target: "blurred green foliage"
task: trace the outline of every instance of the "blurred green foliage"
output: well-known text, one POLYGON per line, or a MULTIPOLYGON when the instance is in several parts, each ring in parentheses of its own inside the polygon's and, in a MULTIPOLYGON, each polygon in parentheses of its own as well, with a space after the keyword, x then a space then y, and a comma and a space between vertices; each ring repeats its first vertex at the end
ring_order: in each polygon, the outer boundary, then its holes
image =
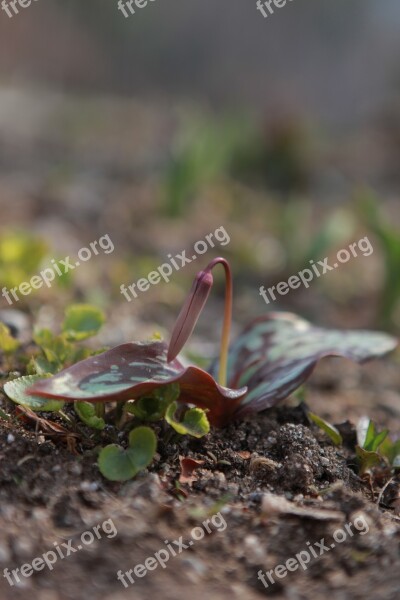
POLYGON ((23 282, 29 280, 32 275, 36 274, 42 262, 48 253, 48 246, 44 240, 33 236, 27 232, 13 232, 11 233, 5 233, 0 236, 0 280, 1 284, 9 288, 17 287, 23 282))
POLYGON ((164 211, 170 217, 178 217, 182 215, 186 203, 191 200, 200 189, 215 179, 225 175, 231 162, 235 149, 244 133, 242 124, 238 121, 215 122, 211 120, 191 122, 183 128, 184 134, 177 138, 174 151, 166 170, 164 184, 164 211))
POLYGON ((289 120, 284 120, 272 126, 260 125, 254 121, 239 116, 223 120, 204 119, 188 121, 182 129, 184 133, 179 135, 171 158, 167 166, 164 177, 164 212, 171 217, 178 217, 183 214, 185 205, 210 182, 228 177, 239 182, 273 189, 285 195, 291 192, 306 189, 309 182, 310 173, 307 131, 298 123, 289 120))
POLYGON ((300 123, 290 119, 282 120, 260 127, 253 126, 241 140, 232 156, 231 167, 231 175, 247 183, 262 185, 286 195, 292 192, 301 191, 307 188, 310 178, 309 147, 307 132, 300 123))
POLYGON ((355 229, 355 220, 350 211, 341 208, 333 210, 318 226, 317 231, 314 222, 314 205, 309 201, 295 198, 279 205, 279 238, 282 242, 286 256, 286 265, 289 270, 294 272, 299 269, 307 267, 310 260, 323 259, 331 249, 341 245, 350 239, 355 229))
POLYGON ((395 319, 396 312, 400 305, 400 230, 395 228, 387 219, 379 203, 379 199, 370 191, 363 190, 358 197, 358 210, 362 220, 375 237, 380 247, 383 257, 382 265, 385 276, 383 287, 381 291, 381 299, 379 315, 379 322, 382 327, 389 328, 395 324, 396 318, 395 319))
POLYGON ((96 307, 76 304, 68 307, 65 312, 65 318, 62 324, 62 333, 54 334, 50 329, 44 328, 35 330, 33 338, 40 351, 39 355, 33 357, 28 366, 29 373, 41 375, 54 374, 64 368, 101 351, 94 351, 77 343, 97 334, 105 320, 105 315, 96 307))
POLYGON ((6 356, 11 354, 17 350, 20 345, 20 342, 12 336, 10 331, 8 327, 4 324, 0 322, 0 349, 6 356))
MULTIPOLYGON (((24 282, 28 282, 33 276, 38 275, 41 268, 49 267, 50 255, 50 249, 46 241, 41 237, 35 236, 26 231, 16 231, 4 233, 0 235, 0 277, 1 287, 5 286, 10 289, 20 286, 24 282)), ((54 284, 60 286, 65 287, 69 285, 71 281, 71 277, 69 273, 65 273, 55 278, 54 284)), ((20 302, 27 302, 24 296, 20 296, 20 302)), ((47 289, 44 285, 42 290, 47 289)))

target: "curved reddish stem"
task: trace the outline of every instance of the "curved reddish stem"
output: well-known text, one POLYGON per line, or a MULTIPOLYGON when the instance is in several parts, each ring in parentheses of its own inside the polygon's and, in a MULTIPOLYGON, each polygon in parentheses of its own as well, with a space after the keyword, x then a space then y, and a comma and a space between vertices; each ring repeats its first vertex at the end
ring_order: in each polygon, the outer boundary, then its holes
POLYGON ((211 271, 215 265, 220 264, 224 267, 226 284, 225 287, 225 297, 224 318, 221 337, 219 368, 218 380, 221 385, 226 387, 227 383, 227 373, 230 333, 232 319, 233 297, 233 284, 230 266, 227 260, 221 257, 218 257, 211 262, 206 269, 211 271))
POLYGON ((212 260, 206 268, 197 275, 190 291, 181 310, 173 330, 170 343, 168 350, 167 361, 169 362, 176 357, 190 336, 205 305, 213 283, 212 270, 218 263, 223 265, 225 272, 226 285, 225 292, 225 302, 224 317, 221 338, 221 343, 219 367, 219 375, 218 379, 221 386, 227 387, 227 369, 229 345, 230 332, 232 317, 233 289, 232 277, 229 264, 226 259, 219 257, 212 260))

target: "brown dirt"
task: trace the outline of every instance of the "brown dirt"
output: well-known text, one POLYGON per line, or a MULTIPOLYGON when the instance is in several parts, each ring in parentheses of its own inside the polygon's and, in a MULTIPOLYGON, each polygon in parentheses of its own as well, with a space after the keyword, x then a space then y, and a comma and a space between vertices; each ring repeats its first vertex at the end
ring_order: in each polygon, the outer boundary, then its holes
POLYGON ((354 453, 354 428, 350 423, 366 412, 394 432, 400 423, 398 365, 395 357, 362 369, 344 361, 328 360, 319 367, 311 380, 307 401, 315 412, 339 424, 347 442, 341 448, 334 447, 322 432, 308 422, 304 406, 293 399, 252 419, 212 433, 203 440, 185 439, 168 443, 160 442, 155 463, 134 481, 122 484, 104 481, 97 468, 95 450, 77 443, 78 455, 71 454, 64 444, 35 433, 32 425, 0 420, 0 569, 15 569, 71 538, 76 549, 82 533, 112 518, 118 534, 106 536, 57 562, 52 571, 45 569, 11 587, 2 576, 0 580, 1 599, 70 600, 77 598, 115 600, 161 598, 165 600, 209 597, 213 599, 237 598, 256 599, 268 595, 292 600, 330 598, 334 600, 382 598, 388 600, 398 598, 400 529, 393 502, 398 491, 394 484, 384 499, 387 506, 377 506, 377 497, 385 480, 373 483, 358 478, 354 453), (165 540, 189 540, 193 528, 220 511, 227 525, 225 531, 215 529, 168 562, 165 569, 158 567, 126 588, 117 579, 117 572, 132 569, 165 546, 165 540), (323 538, 329 550, 311 560, 306 569, 298 568, 265 588, 256 576, 260 569, 267 572, 315 544, 323 538), (358 519, 369 526, 364 536, 359 531, 331 549, 334 531, 358 519), (177 483, 180 473, 180 456, 203 460, 191 484, 177 483))

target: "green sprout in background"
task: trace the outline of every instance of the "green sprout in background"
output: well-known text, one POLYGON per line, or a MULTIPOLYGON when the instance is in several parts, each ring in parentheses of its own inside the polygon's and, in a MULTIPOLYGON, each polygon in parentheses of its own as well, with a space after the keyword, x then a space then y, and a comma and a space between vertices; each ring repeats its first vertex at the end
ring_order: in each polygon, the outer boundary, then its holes
POLYGON ((381 326, 387 329, 394 325, 400 326, 399 312, 400 308, 400 230, 393 227, 380 206, 378 198, 371 191, 363 191, 358 196, 358 210, 362 220, 374 235, 380 247, 383 256, 382 265, 384 273, 384 280, 381 295, 379 311, 379 321, 381 326))

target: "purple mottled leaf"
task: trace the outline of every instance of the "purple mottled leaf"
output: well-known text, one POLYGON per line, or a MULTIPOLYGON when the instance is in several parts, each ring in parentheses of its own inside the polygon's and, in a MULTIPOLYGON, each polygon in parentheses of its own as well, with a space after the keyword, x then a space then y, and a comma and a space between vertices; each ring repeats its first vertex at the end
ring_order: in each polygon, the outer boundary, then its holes
POLYGON ((43 379, 27 390, 27 393, 40 397, 68 401, 85 401, 89 402, 108 401, 124 401, 138 398, 157 388, 176 382, 180 387, 179 402, 191 404, 210 411, 206 414, 213 425, 222 426, 228 422, 246 392, 246 388, 233 390, 220 386, 209 373, 195 366, 184 367, 177 359, 167 363, 167 345, 162 342, 150 342, 148 343, 127 343, 77 363, 48 379, 43 379))
MULTIPOLYGON (((397 347, 397 340, 385 334, 363 331, 348 331, 328 330, 316 327, 295 315, 284 313, 271 313, 251 323, 233 345, 230 351, 228 369, 229 388, 219 386, 212 375, 195 366, 184 367, 177 359, 167 363, 167 345, 161 342, 141 343, 128 343, 82 361, 50 378, 39 381, 25 392, 41 397, 67 401, 121 401, 140 398, 156 388, 177 382, 180 387, 179 402, 195 405, 209 411, 207 416, 213 425, 222 426, 234 418, 269 408, 288 396, 307 379, 320 359, 326 356, 341 356, 361 362, 382 356, 397 347)), ((218 368, 216 364, 210 373, 218 368)))
MULTIPOLYGON (((311 374, 317 362, 322 358, 328 356, 341 356, 361 363, 367 360, 380 357, 394 349, 399 341, 387 334, 364 331, 351 331, 330 330, 317 327, 295 315, 288 313, 270 313, 249 324, 230 349, 228 369, 228 387, 233 388, 248 386, 248 392, 235 413, 235 417, 242 417, 246 414, 260 411, 273 406, 279 401, 287 397, 303 383, 311 374)), ((211 373, 218 371, 216 363, 211 369, 211 373)))

